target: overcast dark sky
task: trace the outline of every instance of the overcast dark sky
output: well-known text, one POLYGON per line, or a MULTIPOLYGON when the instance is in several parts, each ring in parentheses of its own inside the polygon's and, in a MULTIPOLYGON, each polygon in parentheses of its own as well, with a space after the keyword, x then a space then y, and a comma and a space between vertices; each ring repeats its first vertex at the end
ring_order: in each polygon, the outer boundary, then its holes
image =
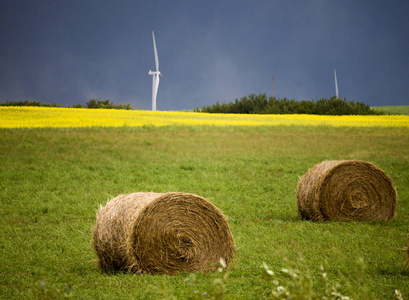
POLYGON ((275 78, 275 96, 281 98, 317 100, 335 95, 334 68, 337 73, 340 97, 372 105, 409 105, 409 1, 341 0, 224 1, 173 1, 37 0, 0 0, 0 101, 13 100, 36 100, 46 103, 57 103, 63 105, 84 104, 90 99, 108 99, 116 103, 131 103, 134 108, 151 109, 152 76, 147 73, 155 67, 151 31, 155 32, 161 71, 169 80, 161 80, 157 100, 157 110, 183 110, 219 102, 229 102, 248 94, 272 93, 272 74, 275 78))

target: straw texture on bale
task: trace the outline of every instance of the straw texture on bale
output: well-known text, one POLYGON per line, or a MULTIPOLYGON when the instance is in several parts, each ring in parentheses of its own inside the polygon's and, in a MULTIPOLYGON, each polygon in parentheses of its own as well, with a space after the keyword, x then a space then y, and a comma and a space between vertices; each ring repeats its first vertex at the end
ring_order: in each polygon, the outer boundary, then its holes
POLYGON ((133 193, 118 196, 99 209, 93 233, 93 245, 99 260, 99 265, 102 270, 121 270, 134 273, 157 273, 174 274, 181 271, 193 272, 198 271, 208 272, 217 269, 222 258, 228 266, 235 254, 234 243, 232 235, 226 219, 219 209, 205 199, 196 195, 183 193, 133 193))
POLYGON ((297 201, 299 213, 303 219, 318 221, 336 220, 345 221, 349 220, 364 221, 380 220, 387 221, 391 220, 395 214, 397 202, 397 194, 390 178, 380 169, 368 162, 357 160, 342 160, 338 161, 323 161, 307 171, 307 172, 300 180, 297 192, 297 201))

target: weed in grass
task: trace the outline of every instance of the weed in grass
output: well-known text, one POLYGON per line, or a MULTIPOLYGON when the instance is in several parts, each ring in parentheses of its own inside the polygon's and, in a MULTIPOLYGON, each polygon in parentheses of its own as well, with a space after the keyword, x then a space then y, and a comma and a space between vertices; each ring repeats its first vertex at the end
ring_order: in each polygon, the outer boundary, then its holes
POLYGON ((53 287, 52 287, 45 281, 40 281, 38 285, 38 293, 37 295, 38 299, 43 300, 58 300, 69 299, 73 299, 72 287, 68 284, 63 291, 57 288, 53 287))
POLYGON ((216 275, 212 275, 205 289, 201 290, 196 284, 196 275, 192 273, 187 276, 184 281, 189 286, 193 287, 193 293, 187 298, 192 300, 203 299, 208 299, 217 300, 224 299, 227 292, 227 281, 228 277, 227 266, 225 262, 221 258, 220 262, 220 266, 217 270, 216 275))
POLYGON ((396 289, 395 292, 396 298, 399 300, 405 300, 405 299, 401 291, 396 289))
POLYGON ((290 244, 296 251, 298 258, 297 260, 289 260, 285 255, 281 254, 286 267, 281 268, 279 272, 275 272, 263 261, 263 267, 265 271, 264 276, 268 282, 270 282, 272 287, 267 296, 274 299, 303 299, 307 300, 316 299, 329 299, 350 300, 350 297, 343 295, 343 292, 341 291, 342 285, 337 281, 331 285, 329 281, 328 276, 323 265, 320 266, 318 271, 324 284, 317 284, 318 280, 315 286, 305 259, 299 247, 295 243, 291 242, 290 244))
MULTIPOLYGON (((355 288, 351 287, 349 283, 341 284, 339 280, 333 281, 329 281, 328 274, 323 265, 319 266, 319 277, 314 281, 307 266, 304 258, 296 245, 294 243, 290 244, 297 250, 299 258, 297 264, 283 256, 283 260, 286 266, 275 272, 264 261, 262 267, 265 271, 261 275, 262 281, 252 280, 257 283, 251 286, 251 290, 259 290, 258 298, 286 300, 290 299, 307 300, 319 299, 326 300, 379 299, 368 288, 365 283, 365 273, 366 266, 362 257, 356 261, 358 269, 355 280, 358 284, 355 288)), ((221 259, 221 266, 215 274, 206 275, 205 282, 199 282, 198 277, 205 274, 188 274, 185 278, 183 283, 187 285, 186 292, 183 298, 179 298, 172 288, 166 286, 154 287, 158 292, 158 299, 215 299, 219 300, 224 299, 233 299, 240 298, 230 286, 232 281, 228 279, 230 272, 226 268, 225 264, 221 259)), ((404 300, 405 298, 401 290, 395 289, 392 299, 404 300)))

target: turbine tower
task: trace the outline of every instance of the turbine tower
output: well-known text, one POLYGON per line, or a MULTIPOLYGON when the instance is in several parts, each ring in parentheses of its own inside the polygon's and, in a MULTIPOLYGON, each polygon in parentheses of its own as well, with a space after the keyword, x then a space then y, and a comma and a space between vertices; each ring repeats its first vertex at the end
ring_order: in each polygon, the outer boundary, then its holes
POLYGON ((334 69, 335 84, 336 99, 337 97, 337 100, 339 95, 338 90, 338 86, 337 79, 336 70, 334 69))
POLYGON ((159 84, 160 79, 161 73, 159 70, 159 62, 156 45, 155 38, 153 30, 152 33, 155 59, 156 71, 154 71, 150 70, 148 74, 153 76, 152 89, 152 111, 156 111, 156 101, 159 84))

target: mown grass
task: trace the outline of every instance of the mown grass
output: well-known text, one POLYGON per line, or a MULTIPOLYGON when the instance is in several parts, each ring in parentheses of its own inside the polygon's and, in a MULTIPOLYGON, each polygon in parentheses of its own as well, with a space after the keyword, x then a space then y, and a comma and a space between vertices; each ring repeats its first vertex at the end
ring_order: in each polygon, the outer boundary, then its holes
POLYGON ((265 127, 216 127, 195 127, 131 128, 25 129, 0 129, 0 227, 0 298, 5 299, 49 298, 66 296, 81 299, 109 299, 208 298, 213 294, 224 294, 225 299, 260 299, 270 297, 274 284, 263 267, 264 261, 284 286, 292 282, 279 270, 293 267, 312 279, 315 296, 319 297, 325 293, 326 284, 322 274, 324 269, 331 287, 339 283, 338 292, 359 299, 394 299, 395 288, 409 298, 409 272, 404 269, 405 252, 401 250, 408 244, 409 222, 409 132, 404 128, 350 128, 285 126, 265 127), (237 263, 229 269, 226 280, 220 280, 222 274, 181 274, 174 276, 158 275, 104 274, 97 269, 91 243, 91 234, 97 208, 116 195, 136 191, 149 191, 160 192, 175 191, 195 193, 208 199, 226 214, 237 246, 237 263), (315 223, 301 220, 297 213, 295 193, 300 176, 317 163, 329 159, 360 159, 372 162, 388 174, 397 188, 399 200, 396 217, 389 223, 375 222, 369 223, 347 222, 315 223))
POLYGON ((384 112, 388 114, 408 115, 409 115, 409 106, 377 106, 375 107, 370 107, 372 108, 379 111, 379 110, 384 112))

